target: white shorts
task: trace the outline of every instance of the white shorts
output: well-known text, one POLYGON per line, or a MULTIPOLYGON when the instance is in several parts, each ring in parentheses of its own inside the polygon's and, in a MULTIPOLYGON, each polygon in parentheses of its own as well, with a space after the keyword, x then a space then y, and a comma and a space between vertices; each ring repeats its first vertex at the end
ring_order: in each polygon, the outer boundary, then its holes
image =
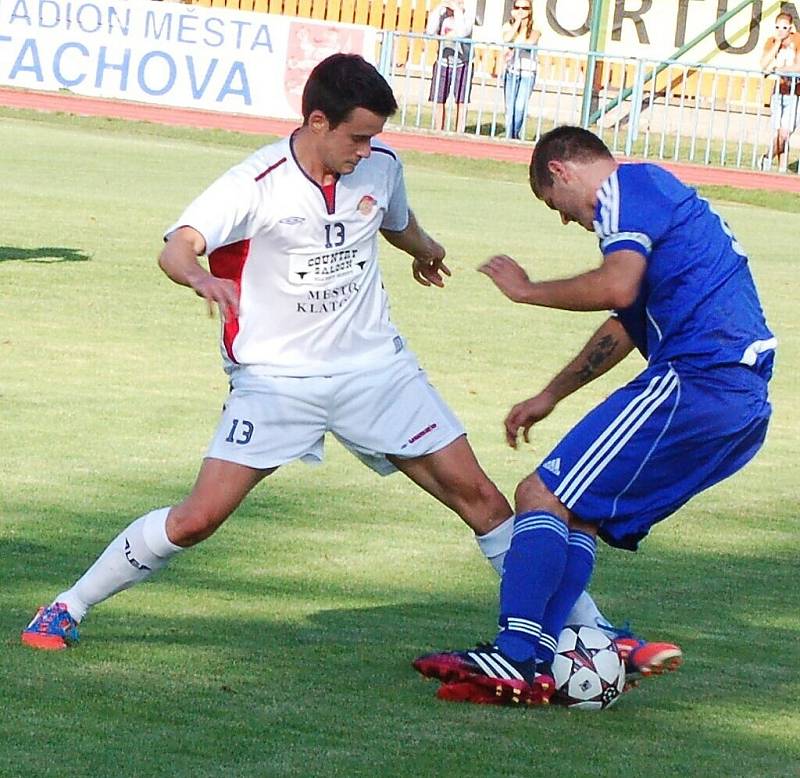
POLYGON ((231 376, 231 391, 226 401, 220 422, 205 456, 261 469, 273 468, 297 459, 310 463, 323 461, 325 433, 330 432, 350 451, 369 467, 384 476, 397 470, 386 455, 412 459, 440 450, 465 433, 463 426, 432 386, 412 352, 404 351, 372 368, 333 376, 294 377, 257 375, 246 367, 237 369, 231 376))
POLYGON ((791 133, 797 129, 800 121, 800 111, 798 111, 798 102, 800 99, 797 95, 782 95, 777 93, 772 95, 771 102, 771 125, 774 130, 782 129, 791 133))

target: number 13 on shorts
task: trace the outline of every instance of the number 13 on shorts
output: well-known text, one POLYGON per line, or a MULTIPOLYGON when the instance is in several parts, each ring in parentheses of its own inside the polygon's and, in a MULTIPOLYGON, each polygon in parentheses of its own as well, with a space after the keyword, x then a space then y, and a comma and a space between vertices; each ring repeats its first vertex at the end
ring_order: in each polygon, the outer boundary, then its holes
POLYGON ((254 426, 250 420, 234 418, 229 432, 225 440, 227 443, 235 443, 241 445, 246 445, 252 438, 254 426))

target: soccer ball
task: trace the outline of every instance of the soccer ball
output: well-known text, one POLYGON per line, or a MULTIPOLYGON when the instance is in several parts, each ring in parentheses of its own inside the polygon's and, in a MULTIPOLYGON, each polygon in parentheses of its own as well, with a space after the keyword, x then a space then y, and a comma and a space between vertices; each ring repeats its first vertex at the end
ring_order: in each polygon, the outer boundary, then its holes
POLYGON ((614 704, 623 692, 625 681, 625 665, 611 639, 600 630, 587 626, 567 625, 560 634, 552 669, 556 687, 552 702, 576 709, 589 710, 601 710, 614 704))

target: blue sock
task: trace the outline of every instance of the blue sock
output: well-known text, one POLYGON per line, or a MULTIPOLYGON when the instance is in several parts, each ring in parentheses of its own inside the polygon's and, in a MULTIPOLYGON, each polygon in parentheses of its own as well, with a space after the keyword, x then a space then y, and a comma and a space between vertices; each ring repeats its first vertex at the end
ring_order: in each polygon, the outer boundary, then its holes
POLYGON ((532 511, 516 516, 510 547, 506 555, 500 594, 500 631, 494 644, 513 661, 529 661, 536 657, 543 615, 549 600, 560 584, 566 563, 568 530, 564 522, 546 511, 532 511))
POLYGON ((537 657, 540 661, 550 662, 554 657, 559 635, 565 624, 567 616, 580 595, 588 585, 594 568, 596 548, 596 541, 594 537, 581 531, 571 530, 568 536, 568 548, 564 572, 560 586, 550 599, 543 616, 540 641, 537 657))

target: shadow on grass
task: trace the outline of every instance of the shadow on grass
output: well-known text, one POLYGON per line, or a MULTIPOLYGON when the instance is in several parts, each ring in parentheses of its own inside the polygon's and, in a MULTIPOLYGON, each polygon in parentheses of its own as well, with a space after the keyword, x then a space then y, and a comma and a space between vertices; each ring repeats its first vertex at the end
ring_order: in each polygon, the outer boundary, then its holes
MULTIPOLYGON (((452 562, 454 575, 440 573, 440 586, 403 577, 403 556, 408 550, 407 531, 423 529, 422 513, 409 520, 405 503, 394 514, 388 496, 382 522, 358 506, 353 510, 350 488, 327 486, 324 491, 325 510, 320 510, 320 494, 288 480, 259 486, 216 534, 202 544, 178 556, 170 567, 152 578, 157 587, 176 585, 192 597, 205 593, 248 598, 290 597, 370 601, 399 595, 389 589, 375 592, 375 580, 381 572, 362 565, 348 573, 347 563, 355 547, 368 547, 357 538, 380 536, 383 571, 399 582, 403 598, 418 592, 425 601, 450 592, 465 569, 464 556, 452 562)), ((757 646, 770 637, 764 620, 784 614, 789 620, 800 605, 796 581, 796 545, 786 545, 769 535, 750 552, 701 551, 685 545, 645 545, 637 555, 602 547, 591 590, 614 622, 630 619, 659 629, 675 630, 674 640, 717 632, 722 638, 741 630, 740 641, 757 646), (757 624, 746 624, 753 615, 757 624)), ((74 581, 131 520, 153 508, 176 503, 188 489, 189 481, 164 474, 156 486, 150 477, 129 473, 124 477, 104 479, 108 499, 94 499, 92 512, 59 505, 57 495, 43 495, 41 501, 5 504, 9 515, 29 516, 32 524, 20 523, 0 541, 0 580, 14 581, 17 588, 44 588, 43 596, 74 581)), ((476 551, 472 556, 475 572, 485 573, 478 584, 481 592, 485 583, 489 605, 480 611, 486 624, 494 618, 497 592, 489 569, 476 551)), ((437 507, 430 524, 430 553, 418 555, 436 565, 449 563, 434 541, 443 526, 437 507)), ((782 650, 800 663, 800 644, 791 643, 782 650)), ((469 532, 452 516, 452 537, 469 532)))
MULTIPOLYGON (((427 646, 432 634, 442 647, 461 647, 472 624, 483 619, 488 602, 466 603, 450 599, 320 611, 290 622, 271 616, 268 597, 261 615, 238 611, 235 600, 228 612, 203 615, 174 612, 167 620, 140 613, 96 613, 80 647, 57 655, 31 651, 9 640, 3 655, 11 672, 4 686, 4 735, 0 755, 35 756, 45 765, 48 751, 86 768, 86 775, 111 775, 114 763, 136 750, 136 776, 437 776, 616 775, 621 756, 632 774, 646 774, 646 763, 659 764, 658 775, 692 775, 700 763, 705 775, 790 775, 788 767, 800 754, 789 733, 763 732, 751 722, 794 707, 788 687, 769 675, 748 686, 748 669, 718 663, 700 674, 690 666, 668 678, 650 680, 605 714, 573 714, 562 709, 507 709, 441 703, 434 698, 436 684, 423 682, 410 668, 410 660, 427 646), (33 727, 38 734, 34 743, 26 740, 33 727), (63 693, 52 695, 54 677, 63 693), (170 754, 167 773, 162 755, 170 754)), ((783 630, 766 637, 757 650, 767 652, 793 638, 783 630)))
MULTIPOLYGON (((645 683, 606 714, 581 716, 561 710, 514 710, 442 704, 434 698, 436 684, 424 684, 409 666, 414 656, 434 649, 463 648, 491 635, 496 615, 496 583, 489 575, 465 577, 463 590, 454 585, 465 564, 430 554, 437 570, 410 566, 408 579, 396 574, 403 565, 402 511, 354 515, 342 510, 353 490, 325 489, 325 516, 307 509, 321 499, 304 484, 284 481, 257 492, 219 536, 182 556, 150 582, 93 611, 82 627, 82 644, 72 651, 46 656, 20 646, 18 634, 38 603, 24 601, 34 589, 51 595, 75 579, 129 519, 119 516, 156 493, 179 491, 178 480, 166 478, 157 485, 133 477, 107 486, 120 502, 119 514, 103 504, 92 517, 62 508, 53 494, 50 508, 0 542, 0 580, 7 581, 0 618, 0 643, 5 661, 0 676, 7 712, 0 726, 0 775, 4 755, 58 755, 66 737, 78 775, 111 775, 125 752, 137 751, 136 778, 148 776, 403 776, 525 776, 531 774, 577 776, 617 774, 621 756, 631 774, 646 774, 654 762, 659 775, 693 775, 701 763, 705 775, 790 775, 800 756, 800 729, 795 716, 798 666, 796 564, 794 548, 749 547, 747 553, 704 552, 684 545, 633 554, 603 554, 596 592, 600 601, 616 600, 617 616, 630 617, 655 638, 673 639, 684 647, 687 662, 679 674, 645 683), (342 565, 346 554, 364 533, 380 534, 388 548, 398 546, 397 567, 387 571, 342 565), (54 676, 69 693, 51 696, 54 676), (163 754, 170 754, 169 772, 164 773, 163 754)), ((485 563, 475 553, 473 567, 485 573, 485 563)), ((428 542, 436 549, 436 527, 428 542)))
MULTIPOLYGON (((86 775, 110 775, 135 752, 135 776, 377 776, 448 776, 616 775, 622 758, 630 774, 645 774, 654 763, 659 775, 694 775, 701 764, 705 776, 790 775, 800 756, 797 719, 796 562, 792 548, 753 547, 746 553, 703 552, 683 545, 635 555, 604 555, 597 596, 613 594, 633 619, 683 645, 687 661, 680 673, 646 682, 606 714, 582 716, 559 709, 506 709, 441 703, 434 698, 436 684, 422 682, 409 665, 415 655, 435 649, 466 647, 491 634, 496 614, 496 587, 488 574, 478 587, 455 591, 446 568, 412 573, 393 588, 369 565, 350 571, 341 562, 364 532, 380 533, 389 549, 396 543, 398 568, 403 566, 404 533, 387 519, 338 520, 338 539, 307 505, 320 497, 285 481, 255 495, 220 536, 186 554, 152 581, 98 607, 82 627, 82 645, 66 653, 44 654, 21 647, 17 634, 37 603, 24 602, 14 588, 55 592, 82 572, 113 535, 102 530, 128 522, 109 510, 89 519, 59 508, 58 535, 41 524, 21 529, 0 544, 0 580, 8 581, 0 615, 5 720, 0 724, 0 769, 28 762, 84 765, 86 775), (280 565, 295 548, 292 565, 280 565)), ((154 489, 130 476, 131 494, 109 485, 128 509, 154 489)), ((179 485, 168 480, 158 488, 170 492, 179 485)), ((329 501, 351 492, 330 490, 329 501)), ((475 554, 475 571, 485 565, 475 554)))
POLYGON ((7 246, 0 246, 0 261, 24 261, 34 263, 79 262, 90 261, 90 256, 79 250, 66 247, 50 247, 26 248, 7 246))
MULTIPOLYGON (((455 559, 450 576, 442 571, 439 585, 418 579, 420 555, 412 576, 403 577, 406 526, 389 522, 382 534, 382 572, 363 565, 349 570, 354 538, 381 530, 370 518, 337 517, 335 531, 305 506, 303 491, 284 483, 274 490, 256 493, 213 538, 175 558, 172 564, 143 585, 148 601, 160 596, 184 598, 191 602, 207 597, 245 603, 251 613, 279 613, 282 602, 294 602, 301 612, 335 603, 373 603, 379 600, 414 599, 422 609, 429 608, 427 626, 415 640, 420 650, 490 637, 496 614, 496 582, 476 551, 472 564, 455 559), (464 596, 460 602, 442 606, 438 601, 463 590, 457 581, 465 581, 464 596), (397 588, 376 582, 385 574, 397 581, 397 588), (477 577, 470 578, 469 564, 477 577)), ((670 639, 685 644, 686 653, 713 664, 714 656, 761 674, 769 656, 780 663, 800 664, 800 648, 791 635, 775 626, 792 623, 798 608, 795 549, 764 546, 760 553, 706 552, 684 547, 660 548, 631 555, 604 549, 594 579, 593 593, 609 617, 618 622, 627 619, 654 639, 670 639)), ((50 518, 0 539, 0 580, 13 581, 16 589, 40 592, 45 599, 74 581, 133 517, 103 511, 93 516, 61 509, 57 540, 49 533, 50 518)), ((195 630, 163 631, 156 625, 146 631, 155 642, 224 647, 228 639, 214 628, 202 626, 204 615, 195 630)), ((5 608, 24 618, 39 602, 23 602, 6 588, 5 608)), ((124 595, 132 608, 131 621, 137 623, 136 590, 124 595)), ((428 564, 447 564, 431 545, 428 564)), ((408 624, 397 628, 406 635, 408 624)))

